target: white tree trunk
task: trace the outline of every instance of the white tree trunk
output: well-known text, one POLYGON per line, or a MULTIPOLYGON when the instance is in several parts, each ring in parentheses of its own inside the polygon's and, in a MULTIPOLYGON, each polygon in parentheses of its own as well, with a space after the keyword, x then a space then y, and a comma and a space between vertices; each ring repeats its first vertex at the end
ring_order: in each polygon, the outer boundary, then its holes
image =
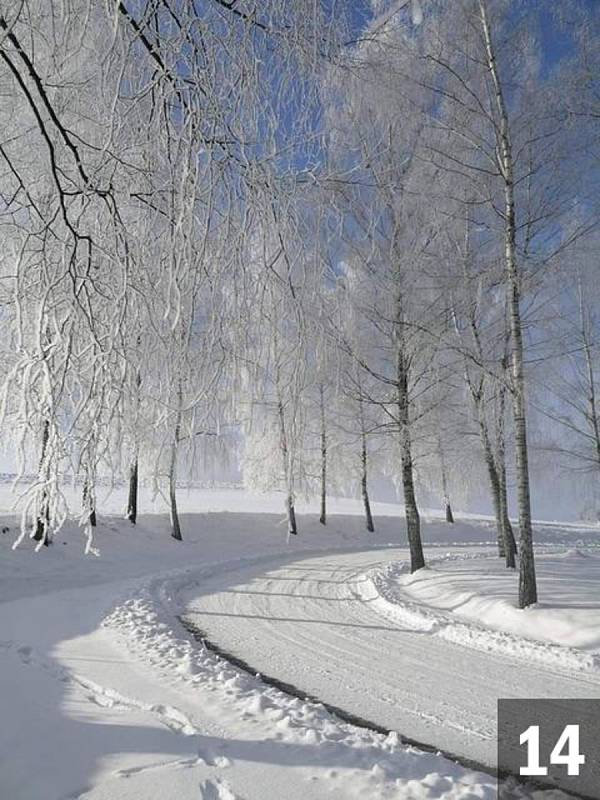
POLYGON ((326 520, 327 514, 326 510, 327 498, 327 436, 325 410, 324 390, 322 384, 320 387, 320 441, 321 463, 321 484, 320 507, 320 516, 319 520, 322 525, 326 525, 326 520))
POLYGON ((370 506, 370 502, 368 490, 368 460, 367 439, 363 408, 363 401, 361 396, 359 399, 359 411, 361 444, 361 494, 365 515, 365 519, 366 527, 369 532, 374 532, 374 525, 370 506))
POLYGON ((486 0, 478 0, 489 71, 493 83, 498 120, 497 133, 500 165, 504 186, 504 251, 508 288, 508 299, 511 340, 511 354, 514 428, 520 537, 519 607, 524 608, 537 602, 537 590, 533 544, 526 421, 526 406, 522 330, 520 310, 520 283, 516 259, 516 225, 512 150, 508 116, 497 66, 487 10, 486 0))
POLYGON ((278 415, 280 431, 280 446, 286 490, 286 508, 288 527, 288 535, 298 535, 294 502, 293 486, 289 456, 289 451, 285 421, 285 410, 281 396, 278 400, 278 415))
POLYGON ((178 390, 177 399, 177 410, 173 438, 171 446, 171 453, 169 467, 169 500, 170 504, 171 534, 172 538, 178 541, 182 541, 182 536, 178 512, 176 492, 178 451, 179 443, 181 438, 182 394, 182 388, 180 383, 178 390))
MULTIPOLYGON (((50 526, 50 516, 49 499, 47 490, 44 486, 42 490, 42 496, 36 521, 33 537, 35 541, 43 541, 45 546, 49 546, 50 526)), ((43 426, 42 437, 40 460, 40 469, 44 468, 44 464, 46 457, 46 451, 48 446, 50 422, 46 419, 43 426)))
POLYGON ((449 493, 446 461, 438 419, 437 439, 438 449, 438 457, 440 469, 442 488, 443 499, 445 508, 445 516, 446 522, 453 524, 454 520, 449 493))
POLYGON ((408 373, 408 364, 404 346, 402 300, 400 292, 397 300, 396 321, 397 334, 396 373, 396 378, 398 421, 400 429, 400 446, 403 490, 408 540, 411 564, 411 572, 415 572, 425 566, 420 529, 420 517, 415 495, 413 462, 411 441, 410 422, 410 407, 408 373))

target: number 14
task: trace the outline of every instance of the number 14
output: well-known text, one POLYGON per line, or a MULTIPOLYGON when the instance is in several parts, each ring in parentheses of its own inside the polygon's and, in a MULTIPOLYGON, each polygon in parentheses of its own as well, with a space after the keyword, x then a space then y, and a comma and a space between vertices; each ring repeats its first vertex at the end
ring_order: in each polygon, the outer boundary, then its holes
MULTIPOLYGON (((550 764, 557 765, 566 764, 568 776, 578 776, 580 772, 580 766, 585 763, 585 755, 579 753, 579 725, 570 724, 565 726, 550 755, 550 764), (566 754, 562 751, 567 748, 566 754)), ((520 776, 544 776, 548 774, 548 768, 540 765, 539 735, 540 727, 533 724, 520 735, 520 745, 527 743, 527 765, 520 768, 520 776)))

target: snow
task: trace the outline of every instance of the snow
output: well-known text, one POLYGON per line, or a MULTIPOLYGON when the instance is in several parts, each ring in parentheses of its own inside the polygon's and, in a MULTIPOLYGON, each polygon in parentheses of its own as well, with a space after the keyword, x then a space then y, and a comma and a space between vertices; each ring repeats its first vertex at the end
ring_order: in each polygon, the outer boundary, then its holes
POLYGON ((403 563, 390 564, 368 576, 376 606, 384 615, 435 631, 438 635, 476 647, 501 649, 524 658, 565 664, 571 669, 600 672, 600 598, 598 592, 600 573, 600 557, 594 553, 571 549, 561 553, 538 554, 535 565, 541 602, 525 610, 518 609, 516 602, 518 575, 516 571, 506 570, 499 559, 474 560, 465 558, 437 560, 434 566, 410 575, 403 563))
MULTIPOLYGON (((342 722, 318 703, 290 696, 235 667, 193 639, 177 619, 182 612, 203 613, 202 628, 211 619, 216 640, 229 646, 228 631, 234 631, 240 648, 257 671, 263 656, 268 667, 295 665, 286 677, 322 700, 332 682, 344 685, 346 710, 361 715, 363 699, 381 695, 367 719, 385 707, 399 709, 398 726, 381 721, 382 727, 417 738, 420 730, 401 727, 420 719, 424 735, 437 727, 421 699, 451 648, 458 671, 474 653, 444 641, 429 674, 423 667, 423 652, 407 647, 403 665, 393 660, 409 636, 394 625, 382 625, 378 611, 354 594, 355 582, 368 570, 406 556, 401 523, 375 504, 379 532, 370 536, 363 529, 359 502, 340 501, 325 530, 314 515, 300 515, 301 535, 286 545, 279 496, 256 496, 230 489, 182 493, 184 543, 169 539, 167 518, 158 505, 134 528, 117 516, 101 516, 95 540, 99 556, 84 556, 85 537, 75 523, 68 522, 51 547, 34 554, 30 541, 14 551, 15 517, 1 515, 11 529, 0 537, 0 688, 4 724, 0 728, 0 797, 15 800, 165 800, 267 800, 284 797, 301 800, 369 798, 468 800, 495 797, 495 780, 489 773, 464 767, 441 755, 405 745, 395 732, 387 736, 342 722), (395 693, 403 675, 392 675, 400 665, 407 685, 403 694, 395 693), (394 658, 387 661, 387 643, 398 637, 394 658), (281 638, 280 608, 286 616, 287 638, 281 638), (386 657, 380 664, 370 663, 375 648, 386 657), (420 671, 426 687, 416 691, 420 671), (349 660, 347 646, 359 647, 349 660)), ((436 520, 424 524, 425 537, 458 554, 485 552, 487 546, 468 542, 490 542, 494 532, 471 519, 452 528, 436 520)), ((551 677, 547 687, 580 696, 597 696, 596 678, 535 671, 525 692, 551 677)), ((472 736, 463 730, 472 722, 469 704, 456 723, 457 739, 493 741, 493 726, 483 713, 472 736)), ((103 507, 120 514, 124 495, 115 492, 103 507)), ((447 701, 454 689, 446 660, 447 701)), ((442 719, 451 707, 439 707, 436 718, 442 719)), ((506 661, 501 671, 520 668, 506 661)), ((467 699, 467 686, 454 703, 467 699)))
MULTIPOLYGON (((395 730, 447 752, 494 768, 496 753, 495 731, 497 698, 517 697, 591 697, 600 693, 600 676, 581 667, 574 671, 570 651, 556 647, 562 658, 552 658, 551 647, 545 644, 537 663, 524 665, 513 638, 507 645, 498 633, 480 628, 481 641, 476 649, 473 643, 475 632, 470 628, 462 638, 427 619, 388 603, 397 614, 383 619, 369 574, 378 574, 407 551, 394 549, 382 552, 377 550, 320 555, 255 569, 240 564, 225 582, 220 575, 190 586, 180 598, 187 608, 186 618, 220 647, 269 677, 287 682, 333 706, 349 710, 389 730, 395 730)), ((467 553, 461 548, 445 558, 463 558, 467 553)), ((486 552, 468 553, 476 564, 486 552)))

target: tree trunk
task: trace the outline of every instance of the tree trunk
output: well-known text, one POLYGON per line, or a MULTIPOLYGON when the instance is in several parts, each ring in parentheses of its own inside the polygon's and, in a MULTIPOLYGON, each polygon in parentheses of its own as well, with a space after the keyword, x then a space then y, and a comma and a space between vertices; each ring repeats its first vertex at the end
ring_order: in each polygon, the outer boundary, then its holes
MULTIPOLYGON (((139 445, 137 433, 137 420, 139 412, 140 398, 140 389, 142 380, 140 367, 138 368, 135 383, 136 387, 135 402, 136 406, 134 431, 135 437, 135 451, 133 460, 130 466, 129 481, 128 503, 127 508, 127 518, 134 526, 137 521, 138 499, 138 487, 139 483, 138 472, 138 457, 139 445)), ((140 348, 141 342, 141 336, 138 334, 137 341, 138 348, 140 348)))
POLYGON ((506 469, 504 464, 500 464, 498 470, 499 488, 500 510, 503 537, 504 541, 506 561, 507 568, 515 568, 516 564, 516 559, 517 547, 508 512, 508 500, 506 484, 506 469))
POLYGON ((169 469, 169 497, 170 503, 171 537, 178 541, 182 541, 182 537, 178 512, 176 495, 177 467, 178 447, 180 440, 181 416, 182 394, 181 384, 178 390, 177 404, 177 413, 173 439, 171 447, 171 455, 169 469))
POLYGON ((327 480, 327 440, 325 411, 324 390, 322 384, 320 387, 320 415, 321 429, 320 438, 321 460, 321 492, 320 515, 319 521, 322 525, 326 525, 326 502, 327 480))
POLYGON ((505 558, 506 554, 505 540, 500 491, 500 483, 498 473, 486 420, 485 421, 481 395, 473 396, 482 446, 484 454, 484 458, 487 470, 496 526, 498 553, 500 557, 505 558))
POLYGON ((362 439, 361 452, 361 493, 365 514, 366 527, 369 532, 374 532, 374 525, 370 506, 370 502, 368 490, 368 476, 367 472, 368 468, 368 461, 366 441, 366 437, 363 433, 362 439))
POLYGON ((500 492, 500 488, 496 466, 490 455, 486 453, 485 458, 488 475, 496 525, 496 529, 498 552, 499 558, 506 558, 506 549, 500 492))
POLYGON ((88 514, 88 519, 89 523, 92 527, 96 527, 97 523, 95 504, 89 489, 89 484, 87 479, 86 479, 83 486, 83 492, 82 503, 84 512, 87 508, 88 514))
POLYGON ((370 505, 368 489, 368 459, 366 437, 363 431, 361 438, 361 493, 365 514, 366 527, 369 532, 374 532, 374 525, 370 505))
POLYGON ((44 546, 49 546, 50 542, 49 541, 48 533, 50 522, 48 499, 46 491, 44 489, 42 497, 42 502, 40 506, 40 512, 37 518, 33 539, 36 541, 43 541, 44 546))
POLYGON ((297 528, 295 510, 293 495, 288 493, 286 500, 286 507, 288 523, 288 535, 297 535, 297 528))
MULTIPOLYGON (((503 520, 500 482, 497 466, 497 460, 494 455, 489 428, 485 412, 485 376, 480 376, 478 380, 473 380, 470 374, 466 356, 464 362, 464 368, 465 380, 471 395, 488 477, 496 528, 498 551, 500 557, 506 557, 506 529, 503 520)), ((475 305, 471 306, 468 318, 469 325, 479 363, 484 363, 485 358, 480 338, 475 305)), ((465 285, 468 286, 470 281, 468 266, 469 240, 468 223, 465 228, 465 260, 463 266, 463 274, 465 278, 465 285)), ((454 312, 456 333, 460 335, 459 329, 454 312)))
POLYGON ((137 519, 138 495, 138 460, 136 456, 130 468, 129 483, 127 514, 127 519, 135 526, 137 519))
POLYGON ((171 537, 178 541, 182 541, 182 537, 177 507, 176 488, 176 472, 177 452, 178 450, 177 443, 174 442, 171 447, 171 456, 169 474, 169 495, 170 505, 171 537))
MULTIPOLYGON (((408 540, 411 564, 411 574, 425 566, 420 529, 420 518, 415 496, 410 427, 408 384, 408 372, 401 335, 399 339, 397 357, 397 373, 398 411, 401 441, 401 454, 402 480, 408 540)), ((402 319, 400 315, 397 322, 402 325, 402 319)))
MULTIPOLYGON (((35 541, 42 541, 46 547, 50 545, 48 533, 50 524, 49 500, 46 488, 42 489, 42 497, 33 535, 35 541)), ((46 455, 46 451, 49 439, 49 420, 45 419, 43 428, 40 461, 40 471, 42 471, 46 455)))
MULTIPOLYGON (((170 471, 169 480, 170 517, 171 523, 171 537, 178 541, 182 541, 182 537, 177 507, 176 488, 176 476, 174 471, 170 471)), ((177 449, 174 445, 172 448, 172 465, 176 455, 177 449)))
POLYGON ((410 449, 410 444, 406 442, 408 437, 404 433, 403 438, 401 461, 402 459, 402 478, 407 529, 407 534, 411 560, 411 574, 425 566, 420 530, 420 518, 415 496, 412 459, 410 449))
MULTIPOLYGON (((496 451, 497 455, 496 460, 499 489, 500 513, 507 568, 515 568, 517 547, 508 513, 508 501, 506 471, 505 444, 505 409, 506 387, 505 381, 501 381, 498 390, 497 430, 496 435, 497 440, 496 451)), ((508 366, 508 359, 504 357, 502 366, 505 374, 508 366)))
MULTIPOLYGON (((365 515, 366 528, 368 532, 374 532, 374 525, 371 512, 369 495, 368 490, 368 459, 367 438, 365 425, 362 395, 359 395, 359 414, 361 445, 361 494, 365 515)), ((362 386, 360 390, 362 393, 362 386)))
POLYGON ((448 488, 448 483, 445 457, 439 427, 438 428, 438 450, 443 496, 445 508, 445 518, 447 523, 454 524, 454 519, 451 506, 448 488))
POLYGON ((295 511, 291 467, 289 461, 289 452, 285 422, 285 412, 282 399, 279 396, 278 403, 278 413, 280 432, 280 447, 282 458, 284 474, 284 478, 286 486, 286 508, 288 527, 288 535, 298 535, 295 511))
POLYGON ((522 329, 520 311, 520 283, 516 259, 516 219, 514 193, 513 160, 508 116, 496 61, 485 0, 479 0, 479 5, 489 71, 494 87, 499 124, 498 137, 499 155, 504 186, 504 228, 505 262, 508 284, 509 316, 512 348, 513 408, 520 537, 519 608, 525 608, 537 602, 537 590, 533 544, 526 421, 526 407, 522 329))

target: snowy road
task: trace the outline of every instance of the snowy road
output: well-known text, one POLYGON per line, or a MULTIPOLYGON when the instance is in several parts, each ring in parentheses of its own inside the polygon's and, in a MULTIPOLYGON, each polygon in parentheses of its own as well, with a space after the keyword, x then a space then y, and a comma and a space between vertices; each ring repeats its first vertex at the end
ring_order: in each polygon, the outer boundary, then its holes
POLYGON ((489 654, 444 641, 426 632, 397 626, 375 612, 371 604, 360 597, 360 585, 366 571, 391 560, 406 557, 405 551, 394 550, 318 556, 260 572, 245 567, 211 578, 187 592, 188 618, 222 649, 243 659, 259 672, 288 683, 331 704, 412 738, 467 759, 494 766, 497 698, 526 697, 600 697, 600 678, 529 664, 493 653, 489 654))

